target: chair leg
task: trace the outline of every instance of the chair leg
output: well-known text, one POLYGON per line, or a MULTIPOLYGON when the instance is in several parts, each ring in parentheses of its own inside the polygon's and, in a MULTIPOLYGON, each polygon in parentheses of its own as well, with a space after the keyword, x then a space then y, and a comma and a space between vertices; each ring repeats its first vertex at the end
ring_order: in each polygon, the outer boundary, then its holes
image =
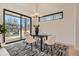
POLYGON ((44 44, 44 50, 46 50, 47 46, 48 45, 44 44))
POLYGON ((49 47, 46 43, 45 45, 45 50, 47 50, 46 54, 48 54, 49 50, 48 46, 49 47))
POLYGON ((31 52, 32 50, 32 42, 31 44, 31 52))
POLYGON ((44 45, 44 51, 45 49, 45 43, 44 45))
POLYGON ((39 41, 39 38, 37 41, 37 48, 39 48, 39 43, 38 45, 39 41))
POLYGON ((53 55, 52 48, 52 44, 51 47, 51 57, 53 55))
POLYGON ((37 49, 37 43, 35 41, 35 46, 37 49))
POLYGON ((26 50, 25 49, 27 45, 27 44, 26 42, 24 49, 22 50, 26 50))

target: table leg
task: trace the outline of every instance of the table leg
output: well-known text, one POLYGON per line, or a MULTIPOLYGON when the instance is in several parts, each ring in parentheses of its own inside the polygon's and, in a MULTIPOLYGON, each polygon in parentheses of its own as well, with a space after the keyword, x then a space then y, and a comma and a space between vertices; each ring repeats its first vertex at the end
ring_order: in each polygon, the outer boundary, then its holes
POLYGON ((53 55, 52 48, 52 44, 51 47, 51 57, 53 55))
POLYGON ((46 36, 46 41, 48 38, 48 36, 46 36))
POLYGON ((41 38, 40 42, 41 40, 41 46, 40 50, 42 51, 42 40, 43 42, 42 37, 39 38, 41 38))

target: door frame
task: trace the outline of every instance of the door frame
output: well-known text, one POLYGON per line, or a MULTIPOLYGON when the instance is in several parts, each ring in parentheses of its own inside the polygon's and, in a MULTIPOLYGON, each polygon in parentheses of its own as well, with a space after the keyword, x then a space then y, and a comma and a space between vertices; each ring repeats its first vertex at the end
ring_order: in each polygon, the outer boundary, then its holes
MULTIPOLYGON (((20 15, 20 40, 12 41, 13 42, 8 42, 5 44, 16 42, 22 40, 22 16, 29 18, 30 18, 30 35, 32 32, 32 18, 31 17, 17 12, 9 10, 4 8, 3 11, 3 25, 5 29, 5 18, 6 12, 14 13, 15 14, 20 15)), ((5 43, 5 33, 3 33, 3 43, 5 43)))

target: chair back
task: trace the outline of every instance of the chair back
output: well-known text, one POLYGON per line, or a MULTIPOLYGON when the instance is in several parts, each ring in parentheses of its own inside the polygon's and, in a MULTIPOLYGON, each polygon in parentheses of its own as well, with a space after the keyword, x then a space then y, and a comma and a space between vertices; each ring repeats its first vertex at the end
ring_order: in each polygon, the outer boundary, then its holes
POLYGON ((50 43, 55 42, 56 38, 56 36, 52 35, 54 36, 48 36, 48 40, 46 40, 50 43))
POLYGON ((27 31, 25 34, 26 37, 26 41, 30 41, 29 42, 33 40, 33 38, 27 31))

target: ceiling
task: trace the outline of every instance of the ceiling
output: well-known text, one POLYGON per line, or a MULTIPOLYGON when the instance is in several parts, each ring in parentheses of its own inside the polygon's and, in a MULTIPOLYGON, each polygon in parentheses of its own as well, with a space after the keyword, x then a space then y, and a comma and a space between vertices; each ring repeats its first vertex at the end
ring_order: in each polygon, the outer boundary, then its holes
MULTIPOLYGON (((34 12, 33 10, 36 9, 36 4, 34 3, 9 3, 1 4, 0 2, 0 10, 4 8, 7 9, 18 12, 19 13, 20 13, 30 16, 35 13, 34 12)), ((54 11, 58 9, 59 11, 60 8, 58 7, 63 6, 60 2, 60 4, 52 3, 38 3, 38 12, 40 16, 52 13, 56 12, 54 11)))

